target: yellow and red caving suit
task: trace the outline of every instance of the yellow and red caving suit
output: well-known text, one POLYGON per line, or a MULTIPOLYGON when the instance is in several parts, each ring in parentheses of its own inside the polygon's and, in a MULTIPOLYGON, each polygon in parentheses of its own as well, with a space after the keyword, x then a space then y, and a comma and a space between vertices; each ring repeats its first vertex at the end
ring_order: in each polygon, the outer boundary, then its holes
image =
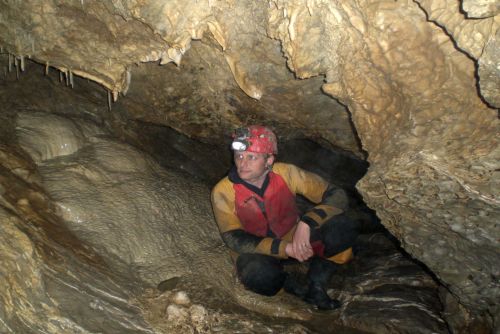
MULTIPOLYGON (((261 189, 247 183, 239 177, 235 168, 213 188, 211 198, 215 217, 223 240, 233 252, 233 257, 243 253, 258 253, 272 256, 277 258, 286 259, 285 246, 291 242, 298 222, 302 220, 311 227, 311 236, 314 229, 318 229, 324 222, 346 210, 348 202, 344 191, 331 186, 323 179, 317 175, 301 169, 293 165, 284 163, 275 163, 272 170, 268 174, 261 189), (318 205, 299 218, 295 197, 297 193, 318 205)), ((339 264, 348 262, 352 257, 352 248, 348 248, 328 258, 332 261, 339 264)), ((320 241, 311 241, 315 255, 323 256, 323 246, 320 241)))

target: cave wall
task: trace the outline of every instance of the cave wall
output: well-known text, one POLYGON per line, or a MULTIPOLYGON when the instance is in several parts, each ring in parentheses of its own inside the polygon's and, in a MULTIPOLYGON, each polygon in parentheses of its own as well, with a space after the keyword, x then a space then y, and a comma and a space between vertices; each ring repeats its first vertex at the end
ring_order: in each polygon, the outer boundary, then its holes
POLYGON ((306 8, 294 7, 284 2, 274 15, 277 21, 271 28, 284 43, 284 49, 289 53, 289 65, 300 75, 308 76, 323 72, 327 73, 324 90, 348 106, 371 165, 369 172, 357 185, 368 204, 375 209, 388 229, 400 239, 406 250, 422 261, 467 304, 477 309, 496 308, 498 248, 498 160, 500 151, 498 145, 498 123, 496 111, 488 108, 477 94, 474 77, 474 62, 454 47, 440 27, 428 24, 426 13, 415 3, 373 4, 370 12, 366 11, 358 4, 344 4, 338 8, 327 7, 320 11, 321 20, 327 27, 338 26, 327 35, 336 49, 336 56, 324 62, 326 50, 304 34, 291 39, 289 22, 280 15, 282 11, 293 11, 298 29, 313 31, 315 21, 306 8))
POLYGON ((279 0, 258 2, 218 1, 55 1, 11 1, 0 3, 0 45, 9 58, 5 70, 23 71, 26 57, 46 65, 48 70, 58 69, 69 86, 74 84, 76 75, 99 83, 109 90, 111 111, 121 117, 170 126, 193 137, 213 142, 222 141, 235 125, 252 122, 264 122, 273 126, 282 137, 307 136, 324 144, 342 148, 360 156, 366 152, 371 168, 357 186, 364 198, 408 252, 428 266, 465 306, 476 312, 498 313, 499 216, 498 186, 499 174, 498 115, 500 79, 498 61, 499 7, 496 1, 363 1, 279 0), (154 62, 163 66, 144 66, 144 62, 154 62))

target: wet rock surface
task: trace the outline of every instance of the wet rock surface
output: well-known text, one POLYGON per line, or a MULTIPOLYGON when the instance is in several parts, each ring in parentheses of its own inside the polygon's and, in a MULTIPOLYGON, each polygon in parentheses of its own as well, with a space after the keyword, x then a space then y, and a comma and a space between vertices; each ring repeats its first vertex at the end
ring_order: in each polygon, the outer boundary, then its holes
POLYGON ((344 301, 341 318, 343 323, 348 326, 376 333, 389 332, 412 333, 448 333, 448 327, 441 314, 443 310, 437 291, 438 285, 424 269, 395 247, 394 241, 386 234, 380 232, 363 235, 358 238, 356 260, 345 269, 344 276, 340 275, 334 280, 332 294, 338 294, 339 298, 344 301))
MULTIPOLYGON (((368 228, 358 241, 356 259, 340 271, 332 281, 328 293, 343 302, 342 308, 331 312, 320 312, 292 296, 282 293, 274 297, 263 297, 245 291, 236 280, 228 253, 219 238, 209 205, 209 187, 184 172, 165 169, 148 156, 126 144, 110 137, 106 130, 88 133, 69 155, 66 146, 48 142, 47 122, 55 122, 54 128, 67 126, 66 131, 57 131, 54 139, 61 143, 74 141, 74 129, 93 128, 92 121, 52 115, 39 119, 40 112, 19 114, 15 139, 25 147, 25 154, 14 141, 2 146, 0 182, 2 193, 2 252, 6 255, 2 275, 10 278, 1 285, 0 296, 5 302, 0 310, 3 328, 7 333, 44 331, 52 333, 72 332, 139 333, 225 333, 229 332, 250 333, 327 333, 337 331, 348 333, 446 333, 436 282, 419 266, 399 251, 374 218, 365 212, 356 212, 368 228), (38 158, 44 147, 53 148, 49 157, 35 164, 27 152, 38 158), (27 128, 38 135, 39 141, 22 140, 27 128), (28 149, 29 142, 38 149, 28 149)), ((337 168, 344 168, 346 164, 364 164, 345 156, 337 168)), ((335 169, 324 171, 325 175, 335 175, 335 169)), ((295 264, 293 270, 303 270, 295 264)), ((345 177, 344 183, 353 182, 345 177)))
POLYGON ((149 327, 143 319, 139 306, 131 301, 132 291, 138 292, 134 277, 119 277, 109 271, 101 256, 85 245, 69 231, 55 213, 55 209, 50 199, 38 182, 40 179, 33 164, 28 162, 14 149, 1 145, 0 150, 1 161, 0 172, 1 205, 0 210, 1 267, 0 300, 0 332, 5 333, 61 333, 65 332, 78 333, 98 332, 104 329, 109 333, 150 333, 149 327))

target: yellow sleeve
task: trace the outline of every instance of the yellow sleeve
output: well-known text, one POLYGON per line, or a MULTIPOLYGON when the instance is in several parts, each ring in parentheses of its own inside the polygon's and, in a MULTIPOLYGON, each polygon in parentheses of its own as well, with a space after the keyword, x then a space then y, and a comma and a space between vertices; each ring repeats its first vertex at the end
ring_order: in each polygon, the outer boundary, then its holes
POLYGON ((291 164, 280 163, 276 163, 273 168, 273 171, 282 176, 287 184, 292 193, 299 194, 305 197, 312 202, 316 204, 320 203, 322 201, 323 195, 328 187, 329 183, 316 174, 304 170, 291 164))
POLYGON ((300 219, 308 224, 311 228, 316 228, 320 226, 332 217, 341 213, 347 208, 347 197, 345 193, 342 189, 331 186, 328 182, 316 174, 304 170, 294 165, 282 163, 275 163, 273 171, 282 176, 289 187, 290 191, 296 194, 300 194, 317 205, 312 209, 304 214, 300 219))
POLYGON ((235 193, 232 184, 226 176, 213 188, 211 195, 211 200, 215 218, 221 233, 237 229, 243 229, 243 227, 235 213, 235 193))

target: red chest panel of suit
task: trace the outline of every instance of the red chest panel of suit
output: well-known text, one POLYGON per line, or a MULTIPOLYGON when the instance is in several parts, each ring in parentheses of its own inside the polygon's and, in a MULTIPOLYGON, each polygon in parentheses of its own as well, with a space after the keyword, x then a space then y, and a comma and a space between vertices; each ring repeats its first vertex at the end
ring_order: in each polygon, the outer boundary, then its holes
POLYGON ((242 184, 234 184, 235 196, 235 205, 236 213, 246 232, 248 232, 258 236, 265 237, 269 228, 277 237, 282 237, 296 224, 298 216, 298 212, 295 201, 295 195, 291 192, 283 179, 280 175, 270 172, 269 175, 269 183, 262 198, 242 184))

